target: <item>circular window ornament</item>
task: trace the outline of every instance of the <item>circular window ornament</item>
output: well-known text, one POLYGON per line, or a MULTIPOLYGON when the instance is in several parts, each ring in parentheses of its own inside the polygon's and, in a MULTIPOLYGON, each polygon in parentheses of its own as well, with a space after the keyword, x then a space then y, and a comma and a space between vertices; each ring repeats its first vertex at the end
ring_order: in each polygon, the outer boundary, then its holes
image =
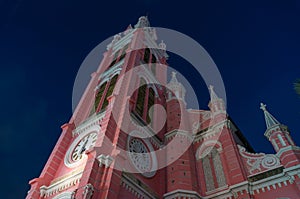
POLYGON ((90 132, 81 134, 73 141, 68 150, 66 153, 64 160, 65 165, 70 168, 73 168, 79 165, 83 162, 82 160, 86 159, 86 156, 85 151, 93 147, 94 147, 95 144, 98 136, 98 128, 97 130, 91 131, 90 132))
POLYGON ((148 178, 152 177, 156 174, 157 166, 157 161, 155 153, 153 148, 151 144, 148 140, 129 136, 128 141, 127 147, 128 149, 128 155, 131 161, 131 162, 137 171, 137 172, 142 174, 143 176, 148 178))

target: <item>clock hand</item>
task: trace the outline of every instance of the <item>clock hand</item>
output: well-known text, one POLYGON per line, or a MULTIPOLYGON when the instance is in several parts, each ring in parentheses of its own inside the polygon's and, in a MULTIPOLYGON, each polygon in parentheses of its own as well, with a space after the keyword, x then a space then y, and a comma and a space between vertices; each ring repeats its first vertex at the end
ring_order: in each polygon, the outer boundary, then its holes
POLYGON ((83 145, 80 151, 80 155, 81 154, 86 150, 85 146, 86 147, 88 140, 88 138, 83 145))

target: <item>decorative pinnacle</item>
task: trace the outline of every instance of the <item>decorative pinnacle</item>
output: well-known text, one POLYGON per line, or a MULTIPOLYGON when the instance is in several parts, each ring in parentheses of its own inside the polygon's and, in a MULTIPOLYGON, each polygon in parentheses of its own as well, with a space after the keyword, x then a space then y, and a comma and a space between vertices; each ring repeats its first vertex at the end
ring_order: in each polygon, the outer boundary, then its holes
POLYGON ((275 117, 268 112, 266 108, 266 105, 262 103, 260 103, 260 109, 262 109, 264 113, 266 125, 268 130, 269 128, 279 124, 281 123, 279 121, 275 119, 275 117))
POLYGON ((208 87, 210 94, 211 101, 213 101, 219 99, 219 98, 216 94, 214 90, 214 86, 210 85, 208 87))
POLYGON ((177 73, 173 71, 172 74, 172 78, 176 78, 176 75, 177 73))
POLYGON ((173 71, 172 72, 172 77, 170 81, 170 82, 177 83, 178 83, 178 81, 176 75, 177 73, 173 71))

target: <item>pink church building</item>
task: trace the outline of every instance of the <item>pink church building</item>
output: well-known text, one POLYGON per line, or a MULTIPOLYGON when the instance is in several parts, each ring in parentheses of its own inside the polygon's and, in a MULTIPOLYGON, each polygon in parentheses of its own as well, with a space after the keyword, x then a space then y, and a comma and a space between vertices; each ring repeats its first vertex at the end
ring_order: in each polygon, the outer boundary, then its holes
POLYGON ((169 82, 167 76, 167 60, 166 43, 157 41, 155 29, 150 27, 147 17, 140 17, 136 25, 128 27, 124 33, 116 35, 109 45, 97 70, 91 76, 91 80, 69 122, 63 125, 61 135, 40 175, 29 182, 31 186, 26 199, 136 199, 141 198, 150 199, 300 199, 300 147, 296 146, 288 129, 270 114, 263 103, 260 107, 265 117, 266 127, 265 136, 271 143, 276 153, 272 154, 256 153, 227 113, 223 99, 219 98, 213 87, 209 86, 210 98, 207 110, 186 109, 186 91, 173 72, 169 82), (164 108, 165 117, 159 109, 154 109, 154 104, 164 108), (166 118, 166 122, 161 122, 162 118, 166 118))

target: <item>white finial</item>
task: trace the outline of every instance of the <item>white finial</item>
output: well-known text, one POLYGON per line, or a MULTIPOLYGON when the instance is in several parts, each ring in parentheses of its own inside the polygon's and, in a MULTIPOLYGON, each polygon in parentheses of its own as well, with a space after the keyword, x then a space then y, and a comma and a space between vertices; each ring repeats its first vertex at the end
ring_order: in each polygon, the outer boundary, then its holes
POLYGON ((262 109, 265 113, 266 109, 266 104, 260 103, 260 109, 262 109))
POLYGON ((172 74, 172 78, 176 78, 176 75, 177 73, 173 71, 172 74))
POLYGON ((163 50, 166 50, 166 45, 162 39, 159 45, 159 48, 163 50))
POLYGON ((208 87, 211 93, 212 92, 213 92, 214 87, 212 85, 208 85, 210 86, 208 87))

